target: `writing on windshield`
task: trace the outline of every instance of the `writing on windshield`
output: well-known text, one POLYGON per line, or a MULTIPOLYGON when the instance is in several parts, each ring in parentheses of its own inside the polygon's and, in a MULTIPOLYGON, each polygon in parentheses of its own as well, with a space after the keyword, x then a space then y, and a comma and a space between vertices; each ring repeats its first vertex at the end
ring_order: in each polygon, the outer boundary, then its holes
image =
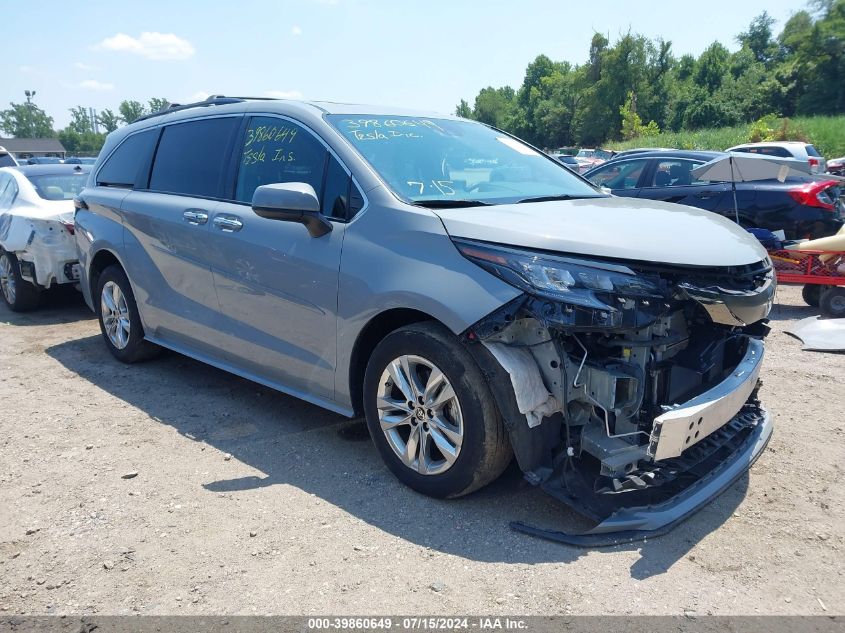
POLYGON ((477 200, 492 203, 512 202, 528 197, 560 196, 581 197, 599 195, 596 190, 563 167, 522 142, 481 124, 457 119, 398 116, 328 115, 327 119, 353 146, 381 177, 397 196, 409 202, 435 200, 477 200))

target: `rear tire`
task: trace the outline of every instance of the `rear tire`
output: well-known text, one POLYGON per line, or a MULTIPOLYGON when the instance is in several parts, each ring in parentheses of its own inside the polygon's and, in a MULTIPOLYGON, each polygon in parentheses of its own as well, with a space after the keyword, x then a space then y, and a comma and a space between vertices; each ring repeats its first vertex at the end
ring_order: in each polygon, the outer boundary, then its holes
POLYGON ((28 281, 23 279, 20 272, 20 265, 15 255, 0 249, 0 294, 7 305, 13 312, 23 312, 30 311, 38 307, 40 300, 40 289, 28 281))
POLYGON ((822 288, 819 284, 805 284, 802 289, 802 297, 806 304, 812 307, 819 307, 820 299, 822 288))
POLYGON ((161 353, 160 347, 144 339, 144 333, 139 314, 130 283, 124 272, 119 266, 114 265, 105 269, 99 276, 95 300, 101 332, 108 349, 117 360, 129 364, 149 359, 161 353))
POLYGON ((845 318, 845 287, 839 287, 835 286, 826 289, 821 293, 819 305, 822 316, 829 318, 845 318))
POLYGON ((416 491, 432 497, 445 498, 465 495, 495 480, 507 467, 513 455, 506 430, 487 383, 475 361, 451 333, 438 323, 425 322, 405 326, 389 334, 379 343, 368 362, 364 383, 364 407, 370 434, 385 463, 398 479, 416 491))

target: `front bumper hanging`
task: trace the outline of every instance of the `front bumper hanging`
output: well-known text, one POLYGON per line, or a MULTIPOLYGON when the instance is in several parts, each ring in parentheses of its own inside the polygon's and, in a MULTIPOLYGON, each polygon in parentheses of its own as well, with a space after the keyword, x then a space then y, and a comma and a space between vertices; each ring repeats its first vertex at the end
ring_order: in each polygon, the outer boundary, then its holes
POLYGON ((513 529, 531 535, 575 546, 588 547, 603 547, 632 542, 664 535, 723 492, 751 467, 764 450, 773 433, 773 423, 768 413, 757 402, 747 404, 723 429, 714 433, 701 444, 718 443, 720 433, 729 434, 731 426, 748 428, 740 444, 713 469, 676 495, 653 505, 620 508, 586 533, 573 534, 531 526, 520 522, 510 523, 513 529))

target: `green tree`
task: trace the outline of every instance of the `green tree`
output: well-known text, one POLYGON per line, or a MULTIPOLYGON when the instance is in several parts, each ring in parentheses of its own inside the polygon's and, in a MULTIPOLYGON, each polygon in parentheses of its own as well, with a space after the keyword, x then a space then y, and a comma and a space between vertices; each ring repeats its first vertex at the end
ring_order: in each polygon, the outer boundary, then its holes
POLYGON ((461 117, 469 119, 472 118, 472 109, 466 100, 462 99, 458 105, 455 110, 455 115, 461 117))
POLYGON ((149 99, 148 104, 150 113, 155 112, 166 109, 170 103, 167 99, 154 97, 154 98, 149 99))
POLYGON ((125 123, 130 124, 148 112, 142 103, 132 100, 125 100, 120 103, 118 108, 121 120, 125 123))
POLYGON ((702 54, 697 61, 694 77, 694 82, 699 86, 711 93, 715 92, 721 85, 722 81, 727 73, 729 68, 728 64, 730 57, 729 51, 720 42, 713 42, 702 54))
POLYGON ((83 134, 87 132, 93 132, 92 125, 88 110, 82 106, 77 106, 70 109, 71 115, 71 121, 66 129, 69 129, 80 134, 83 134))
POLYGON ((106 133, 112 132, 118 128, 121 120, 119 116, 110 109, 103 109, 98 116, 98 123, 105 129, 106 133))
POLYGON ((772 27, 776 21, 765 11, 754 18, 749 26, 748 30, 739 34, 736 39, 738 43, 747 48, 751 51, 758 62, 768 65, 774 59, 777 52, 777 45, 773 38, 772 27))
POLYGON ((511 121, 515 105, 515 92, 511 87, 507 86, 502 88, 496 88, 488 87, 481 90, 475 100, 472 117, 477 120, 501 129, 507 128, 511 121))
POLYGON ((69 154, 77 154, 84 153, 91 154, 99 152, 105 140, 105 134, 88 131, 81 133, 69 126, 58 133, 59 139, 69 154))
POLYGON ((10 103, 10 109, 0 111, 0 129, 17 138, 43 138, 56 136, 53 126, 54 120, 34 103, 10 103))

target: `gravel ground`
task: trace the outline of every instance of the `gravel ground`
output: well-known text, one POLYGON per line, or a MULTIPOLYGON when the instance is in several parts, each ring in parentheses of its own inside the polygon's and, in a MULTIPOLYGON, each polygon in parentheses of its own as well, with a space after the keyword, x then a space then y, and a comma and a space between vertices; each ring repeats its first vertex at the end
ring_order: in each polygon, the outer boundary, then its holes
POLYGON ((845 612, 845 509, 843 487, 845 460, 845 355, 804 352, 783 328, 812 313, 795 288, 781 288, 774 312, 761 396, 776 419, 775 437, 752 471, 713 503, 662 539, 603 550, 582 550, 538 540, 510 531, 509 519, 570 530, 586 526, 576 514, 524 483, 515 467, 487 489, 457 501, 436 501, 416 494, 396 482, 381 463, 362 425, 172 353, 133 368, 114 362, 101 341, 97 324, 75 293, 54 297, 38 312, 19 316, 0 306, 0 609, 8 613, 275 614, 605 614, 828 614, 845 612))

